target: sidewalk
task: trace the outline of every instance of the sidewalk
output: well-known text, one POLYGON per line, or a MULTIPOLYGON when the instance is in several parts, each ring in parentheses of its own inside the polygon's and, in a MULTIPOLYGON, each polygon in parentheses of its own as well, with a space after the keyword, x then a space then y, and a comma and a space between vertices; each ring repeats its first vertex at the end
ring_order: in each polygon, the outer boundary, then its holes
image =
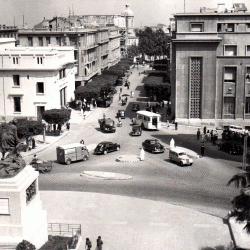
MULTIPOLYGON (((60 136, 56 135, 55 136, 51 135, 50 136, 46 136, 46 141, 44 144, 43 139, 43 135, 38 135, 34 136, 34 138, 36 142, 36 148, 26 152, 21 152, 22 157, 25 158, 32 155, 36 154, 42 151, 53 144, 61 139, 66 136, 69 132, 64 125, 62 128, 62 132, 60 136)), ((83 118, 81 115, 81 112, 77 110, 72 109, 71 113, 71 117, 69 121, 70 124, 79 124, 83 123, 86 118, 91 114, 91 111, 86 111, 83 118)))

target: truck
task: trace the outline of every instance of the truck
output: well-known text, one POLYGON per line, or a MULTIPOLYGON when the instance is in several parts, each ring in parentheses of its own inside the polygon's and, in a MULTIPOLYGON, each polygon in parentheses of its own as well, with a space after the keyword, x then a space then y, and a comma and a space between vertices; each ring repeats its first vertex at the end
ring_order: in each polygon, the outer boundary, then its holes
POLYGON ((116 130, 115 124, 114 120, 113 120, 110 118, 106 118, 104 119, 98 119, 98 122, 100 126, 100 129, 106 132, 110 132, 114 133, 116 130))
POLYGON ((112 99, 111 97, 105 98, 99 97, 98 99, 97 97, 96 104, 97 102, 97 107, 109 107, 112 103, 112 99))

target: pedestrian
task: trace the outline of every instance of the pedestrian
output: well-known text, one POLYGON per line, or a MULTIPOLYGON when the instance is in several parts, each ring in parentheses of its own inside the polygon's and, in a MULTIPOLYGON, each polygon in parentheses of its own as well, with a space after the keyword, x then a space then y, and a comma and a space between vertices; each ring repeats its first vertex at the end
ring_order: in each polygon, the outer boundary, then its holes
POLYGON ((92 244, 89 238, 86 238, 85 249, 90 250, 91 250, 92 244))
POLYGON ((35 144, 35 140, 33 136, 32 139, 32 149, 35 149, 36 145, 35 144))
POLYGON ((121 99, 121 94, 119 92, 119 102, 121 99))
POLYGON ((200 136, 200 129, 198 127, 197 134, 197 140, 199 140, 200 136))
POLYGON ((82 144, 84 144, 84 140, 83 139, 79 142, 82 144))
POLYGON ((204 134, 206 134, 206 126, 204 126, 203 131, 204 134))
POLYGON ((169 128, 169 120, 167 120, 166 124, 167 122, 167 128, 169 128))
POLYGON ((201 155, 203 158, 204 154, 205 148, 204 144, 202 144, 201 149, 201 155))
POLYGON ((127 98, 128 100, 127 96, 125 99, 125 103, 127 103, 127 98))
POLYGON ((178 122, 175 122, 175 130, 178 130, 178 122))
POLYGON ((67 130, 71 129, 70 128, 70 123, 68 122, 67 121, 66 126, 67 130))
POLYGON ((61 135, 61 129, 62 127, 61 123, 59 123, 57 128, 58 128, 59 135, 61 135))
POLYGON ((103 113, 103 119, 107 118, 106 117, 105 113, 103 113))
POLYGON ((143 148, 141 148, 140 155, 140 160, 143 161, 144 161, 145 157, 145 152, 143 148))
POLYGON ((97 245, 96 250, 102 250, 103 240, 102 242, 101 236, 98 236, 97 241, 97 245))
POLYGON ((122 88, 120 88, 120 93, 122 93, 122 88))

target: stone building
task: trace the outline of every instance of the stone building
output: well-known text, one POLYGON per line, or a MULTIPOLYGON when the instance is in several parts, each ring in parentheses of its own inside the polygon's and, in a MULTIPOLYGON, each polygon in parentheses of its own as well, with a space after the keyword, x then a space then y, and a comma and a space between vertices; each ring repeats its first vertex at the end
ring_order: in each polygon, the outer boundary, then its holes
POLYGON ((200 13, 189 13, 177 14, 174 16, 175 24, 170 26, 175 28, 171 45, 171 95, 172 115, 181 123, 204 124, 209 124, 220 125, 228 123, 241 124, 247 124, 250 120, 250 13, 246 11, 245 4, 234 4, 233 9, 226 9, 223 4, 219 4, 217 9, 213 9, 201 8, 200 13))
POLYGON ((1 56, 0 66, 0 121, 9 121, 15 118, 20 118, 27 117, 30 119, 40 119, 42 112, 46 109, 59 108, 66 105, 70 101, 74 99, 75 82, 74 57, 74 47, 14 47, 13 41, 10 41, 13 46, 3 47, 0 46, 0 58, 1 56))

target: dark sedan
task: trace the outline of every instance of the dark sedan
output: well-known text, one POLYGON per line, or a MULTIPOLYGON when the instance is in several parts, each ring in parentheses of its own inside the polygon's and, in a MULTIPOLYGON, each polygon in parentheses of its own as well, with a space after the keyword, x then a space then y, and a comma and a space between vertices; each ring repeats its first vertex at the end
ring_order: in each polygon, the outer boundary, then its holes
POLYGON ((234 142, 230 141, 226 141, 224 142, 219 144, 218 147, 219 149, 227 152, 231 154, 243 154, 243 149, 241 145, 241 144, 234 142))
POLYGON ((145 140, 142 144, 143 149, 149 151, 153 153, 163 153, 165 149, 163 145, 159 143, 160 142, 156 139, 149 139, 145 140))
POLYGON ((95 149, 94 152, 96 154, 103 154, 105 155, 110 152, 114 151, 118 151, 120 150, 120 146, 119 144, 105 141, 100 143, 99 143, 95 149))

